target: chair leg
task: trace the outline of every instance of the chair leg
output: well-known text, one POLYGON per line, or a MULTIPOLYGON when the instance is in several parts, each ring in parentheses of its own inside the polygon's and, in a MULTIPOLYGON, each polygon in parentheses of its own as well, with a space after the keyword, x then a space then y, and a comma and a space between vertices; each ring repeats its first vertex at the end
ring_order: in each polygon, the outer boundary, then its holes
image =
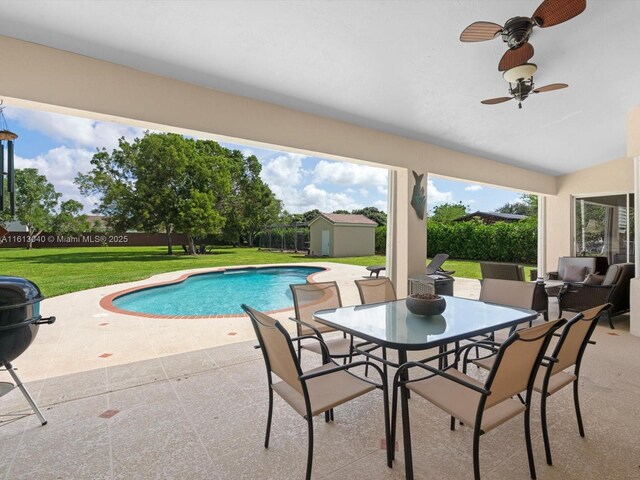
POLYGON ((547 397, 549 396, 544 393, 541 396, 541 422, 543 437, 546 459, 548 465, 552 465, 552 459, 549 439, 548 432, 546 412, 547 397))
POLYGON ((326 423, 329 423, 331 421, 331 417, 330 410, 328 410, 324 412, 325 420, 326 423))
POLYGON ((456 421, 455 417, 451 416, 450 423, 450 427, 451 431, 455 431, 455 425, 456 421))
POLYGON ((47 424, 47 421, 42 414, 38 407, 25 387, 15 372, 12 366, 8 361, 4 364, 6 369, 12 377, 17 386, 20 390, 43 426, 47 424))
POLYGON ((532 479, 536 479, 535 465, 534 460, 531 438, 530 425, 530 405, 531 404, 527 403, 526 408, 524 415, 525 438, 526 442, 527 453, 529 466, 530 470, 530 475, 532 479))
POLYGON ((307 415, 308 431, 308 453, 306 475, 306 480, 310 480, 311 478, 312 465, 313 455, 313 418, 311 415, 307 415))
POLYGON ((330 412, 330 420, 333 421, 334 421, 334 409, 331 409, 330 412))
POLYGON ((390 414, 389 400, 388 391, 388 380, 385 375, 385 377, 383 380, 383 404, 385 427, 385 437, 387 456, 387 464, 389 468, 392 468, 392 463, 394 458, 395 446, 395 441, 392 442, 391 433, 391 428, 389 420, 390 414))
POLYGON ((611 311, 607 311, 606 313, 610 327, 611 329, 615 329, 615 328, 612 321, 612 316, 610 312, 611 311))
POLYGON ((578 385, 578 380, 576 379, 573 383, 574 402, 579 431, 581 437, 585 437, 585 433, 581 416, 579 400, 578 385))
POLYGON ((480 425, 476 425, 474 428, 473 445, 473 456, 474 480, 480 480, 479 450, 480 429, 480 425))
POLYGON ((269 446, 270 432, 272 419, 273 405, 273 391, 270 384, 269 389, 269 398, 268 415, 266 432, 264 445, 267 449, 269 446))

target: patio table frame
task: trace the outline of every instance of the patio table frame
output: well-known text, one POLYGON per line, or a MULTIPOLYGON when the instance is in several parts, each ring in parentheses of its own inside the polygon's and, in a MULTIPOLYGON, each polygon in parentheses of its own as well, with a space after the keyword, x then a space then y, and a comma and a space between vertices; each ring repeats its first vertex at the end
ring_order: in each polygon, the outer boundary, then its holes
MULTIPOLYGON (((407 352, 438 348, 441 353, 421 361, 426 361, 442 356, 449 344, 506 328, 514 329, 518 325, 535 319, 539 313, 532 310, 501 306, 463 298, 444 296, 448 305, 442 315, 427 317, 415 315, 407 310, 405 299, 375 304, 343 307, 318 311, 314 313, 315 319, 319 322, 385 348, 395 349, 398 353, 398 363, 380 359, 387 365, 397 368, 407 362, 407 352)), ((407 389, 401 387, 400 398, 402 417, 406 480, 413 480, 413 471, 407 389)), ((394 446, 387 445, 387 459, 390 466, 394 456, 394 446)), ((401 375, 401 380, 408 380, 407 372, 401 375)))

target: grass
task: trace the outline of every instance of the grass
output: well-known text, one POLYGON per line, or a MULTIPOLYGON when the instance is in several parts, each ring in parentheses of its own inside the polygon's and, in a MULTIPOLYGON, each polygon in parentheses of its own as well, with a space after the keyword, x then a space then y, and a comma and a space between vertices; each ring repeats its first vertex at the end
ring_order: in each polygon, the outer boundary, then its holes
MULTIPOLYGON (((380 255, 356 257, 321 259, 308 257, 300 254, 259 251, 255 248, 216 248, 212 254, 193 256, 178 254, 167 256, 165 247, 71 247, 62 248, 32 249, 34 250, 0 248, 0 274, 5 275, 14 275, 28 278, 38 284, 45 296, 49 297, 96 287, 144 279, 156 274, 187 269, 254 264, 270 264, 327 261, 346 264, 365 266, 385 263, 385 257, 380 255)), ((479 263, 472 261, 448 260, 443 268, 456 271, 455 277, 480 278, 479 263)))

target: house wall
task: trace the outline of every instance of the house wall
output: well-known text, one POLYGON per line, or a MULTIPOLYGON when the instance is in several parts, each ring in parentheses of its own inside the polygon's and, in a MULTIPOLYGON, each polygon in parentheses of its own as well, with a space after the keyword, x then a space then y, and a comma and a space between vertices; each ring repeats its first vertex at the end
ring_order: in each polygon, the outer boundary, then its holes
POLYGON ((558 177, 558 195, 546 197, 546 233, 547 257, 546 271, 556 271, 559 256, 571 255, 572 234, 572 195, 611 193, 625 193, 634 191, 634 178, 633 161, 629 158, 620 158, 566 175, 558 177))
POLYGON ((5 99, 5 104, 56 112, 106 121, 120 122, 151 129, 186 134, 203 138, 285 150, 339 160, 346 160, 394 169, 397 173, 394 190, 397 196, 395 204, 397 222, 394 226, 394 240, 400 243, 389 272, 397 284, 399 296, 405 292, 407 275, 424 272, 426 257, 426 236, 424 221, 417 218, 408 205, 414 182, 410 170, 511 188, 521 191, 554 195, 556 191, 556 178, 550 175, 534 172, 481 157, 462 153, 428 143, 357 126, 198 86, 75 54, 7 37, 0 37, 3 64, 11 67, 0 69, 0 96, 5 99))
POLYGON ((329 256, 333 256, 334 232, 334 228, 333 224, 321 216, 310 225, 310 254, 313 256, 322 256, 322 230, 329 230, 329 256))
POLYGON ((346 226, 340 225, 334 226, 333 247, 333 257, 368 256, 375 254, 375 226, 353 225, 346 226))

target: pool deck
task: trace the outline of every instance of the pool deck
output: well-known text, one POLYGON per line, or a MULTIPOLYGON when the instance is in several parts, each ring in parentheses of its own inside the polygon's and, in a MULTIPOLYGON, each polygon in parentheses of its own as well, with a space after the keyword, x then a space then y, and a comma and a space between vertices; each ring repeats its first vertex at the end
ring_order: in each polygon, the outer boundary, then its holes
MULTIPOLYGON (((42 316, 54 315, 57 319, 55 324, 41 326, 37 337, 29 349, 14 362, 23 381, 26 382, 148 360, 256 339, 247 316, 230 316, 222 318, 146 318, 142 316, 125 315, 106 310, 100 306, 101 299, 119 291, 142 286, 173 281, 187 274, 220 270, 214 268, 186 270, 155 275, 145 280, 90 289, 44 300, 41 306, 42 316)), ((325 262, 289 265, 324 267, 328 270, 314 275, 314 281, 337 280, 344 305, 360 304, 354 280, 369 277, 365 267, 325 262)), ((454 286, 456 296, 478 298, 479 284, 478 280, 456 279, 454 286)), ((292 309, 275 313, 274 317, 285 321, 293 314, 292 309)), ((9 374, 0 371, 0 381, 10 381, 9 374)), ((286 321, 286 325, 293 330, 293 323, 286 321)))

